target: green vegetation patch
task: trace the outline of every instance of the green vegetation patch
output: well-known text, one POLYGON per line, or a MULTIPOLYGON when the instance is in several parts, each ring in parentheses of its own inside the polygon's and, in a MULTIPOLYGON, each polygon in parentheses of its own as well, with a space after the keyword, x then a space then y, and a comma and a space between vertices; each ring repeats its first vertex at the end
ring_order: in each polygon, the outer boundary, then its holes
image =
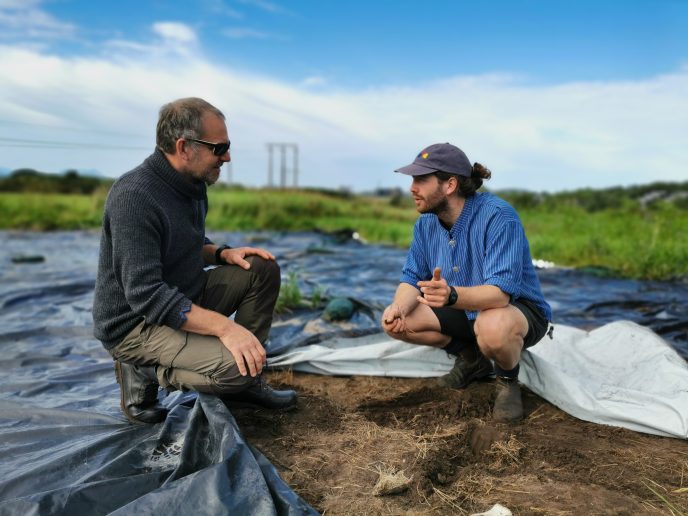
POLYGON ((104 192, 90 195, 66 194, 0 193, 0 229, 57 230, 66 230, 96 228, 101 225, 104 202, 106 193, 104 192))
MULTIPOLYGON (((638 187, 543 194, 528 192, 504 192, 500 194, 516 207, 525 226, 533 257, 550 261, 563 266, 586 267, 591 271, 625 277, 669 280, 688 277, 688 240, 685 229, 688 225, 688 183, 672 184, 657 183, 638 187)), ((390 197, 359 196, 321 190, 261 190, 218 185, 209 189, 210 210, 207 219, 208 229, 222 231, 334 231, 354 230, 367 242, 407 247, 412 239, 413 225, 418 215, 409 196, 398 193, 390 197)), ((4 191, 0 180, 0 229, 54 230, 95 228, 100 227, 103 207, 109 185, 107 181, 98 182, 97 187, 68 175, 61 179, 75 187, 90 189, 88 193, 45 193, 4 191)), ((25 181, 36 178, 29 173, 25 181)), ((286 299, 287 306, 294 302, 286 299)))
POLYGON ((680 209, 670 204, 657 204, 650 208, 642 208, 638 205, 617 209, 608 209, 591 213, 577 206, 564 206, 552 211, 541 208, 524 209, 520 212, 534 257, 548 260, 561 265, 580 267, 594 267, 624 277, 668 280, 688 277, 688 240, 685 229, 688 225, 688 211, 680 209))
POLYGON ((388 199, 382 199, 357 196, 333 196, 317 191, 287 190, 241 190, 210 188, 209 193, 210 210, 206 221, 208 228, 216 230, 262 230, 311 231, 315 230, 334 231, 350 228, 356 230, 365 241, 403 246, 410 242, 413 224, 417 216, 416 210, 391 205, 388 199))

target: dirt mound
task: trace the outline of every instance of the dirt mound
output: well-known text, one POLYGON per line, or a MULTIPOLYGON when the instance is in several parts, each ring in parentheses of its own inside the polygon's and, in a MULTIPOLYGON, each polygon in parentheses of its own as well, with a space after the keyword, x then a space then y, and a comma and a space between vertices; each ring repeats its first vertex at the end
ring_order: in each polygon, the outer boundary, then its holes
POLYGON ((273 463, 293 489, 320 512, 334 514, 466 514, 482 512, 499 502, 517 514, 678 514, 688 512, 688 442, 636 433, 628 430, 589 423, 573 418, 524 388, 525 420, 515 426, 490 422, 494 387, 491 382, 473 384, 461 392, 437 386, 433 379, 404 379, 369 377, 327 377, 281 371, 269 373, 272 385, 297 389, 300 394, 299 409, 285 414, 247 408, 233 411, 246 439, 260 449, 273 463))

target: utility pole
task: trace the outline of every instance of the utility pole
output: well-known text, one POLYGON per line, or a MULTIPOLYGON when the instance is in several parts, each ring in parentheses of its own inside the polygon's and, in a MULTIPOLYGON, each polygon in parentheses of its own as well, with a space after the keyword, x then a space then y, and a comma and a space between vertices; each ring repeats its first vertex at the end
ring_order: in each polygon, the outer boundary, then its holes
POLYGON ((275 144, 269 143, 267 145, 269 155, 268 176, 268 187, 271 188, 273 187, 273 145, 275 144))
POLYGON ((298 187, 299 163, 299 153, 298 144, 294 143, 276 142, 269 142, 266 144, 268 152, 268 186, 272 188, 274 185, 274 161, 273 153, 274 149, 279 149, 280 155, 280 188, 283 189, 287 188, 287 178, 289 173, 291 173, 294 188, 298 187), (290 171, 287 166, 287 154, 289 150, 292 155, 292 166, 290 171))
POLYGON ((298 145, 294 144, 293 149, 292 155, 293 161, 292 171, 293 177, 293 187, 296 188, 298 187, 298 173, 299 175, 298 164, 299 152, 298 145))

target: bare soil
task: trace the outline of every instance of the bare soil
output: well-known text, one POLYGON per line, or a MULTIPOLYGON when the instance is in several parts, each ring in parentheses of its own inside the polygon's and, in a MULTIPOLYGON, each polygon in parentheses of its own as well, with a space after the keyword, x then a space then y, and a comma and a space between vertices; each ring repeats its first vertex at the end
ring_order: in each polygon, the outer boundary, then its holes
POLYGON ((234 413, 246 439, 262 451, 277 468, 284 480, 320 513, 331 514, 467 514, 486 511, 498 502, 516 514, 580 514, 591 515, 688 514, 688 441, 654 436, 578 420, 522 387, 526 418, 518 424, 500 424, 490 421, 495 386, 490 382, 476 383, 461 391, 439 387, 433 379, 409 379, 370 377, 328 377, 283 371, 267 373, 272 386, 297 389, 301 397, 296 411, 281 413, 245 408, 234 413))

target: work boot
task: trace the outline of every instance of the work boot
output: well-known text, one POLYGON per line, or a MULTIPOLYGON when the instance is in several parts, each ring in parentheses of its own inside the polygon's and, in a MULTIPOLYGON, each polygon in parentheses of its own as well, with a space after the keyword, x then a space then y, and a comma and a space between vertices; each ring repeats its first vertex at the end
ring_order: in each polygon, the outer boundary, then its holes
POLYGON ((296 408, 297 404, 297 393, 293 390, 276 390, 271 388, 260 374, 251 385, 242 391, 235 393, 222 395, 222 400, 231 405, 241 405, 246 404, 257 405, 268 409, 285 410, 296 408))
POLYGON ((115 370, 117 381, 120 385, 121 395, 121 408, 125 416, 133 423, 144 423, 155 424, 165 420, 168 410, 159 404, 157 400, 158 387, 159 387, 155 373, 154 367, 139 366, 115 360, 115 370))
POLYGON ((496 390, 497 394, 493 411, 493 420, 499 422, 513 422, 521 420, 524 414, 520 389, 517 378, 507 378, 498 376, 496 382, 496 390))
POLYGON ((493 367, 491 362, 481 353, 477 351, 475 360, 470 361, 460 354, 456 357, 455 363, 449 373, 441 377, 436 381, 442 386, 457 389, 463 389, 472 381, 487 377, 493 374, 493 367))

